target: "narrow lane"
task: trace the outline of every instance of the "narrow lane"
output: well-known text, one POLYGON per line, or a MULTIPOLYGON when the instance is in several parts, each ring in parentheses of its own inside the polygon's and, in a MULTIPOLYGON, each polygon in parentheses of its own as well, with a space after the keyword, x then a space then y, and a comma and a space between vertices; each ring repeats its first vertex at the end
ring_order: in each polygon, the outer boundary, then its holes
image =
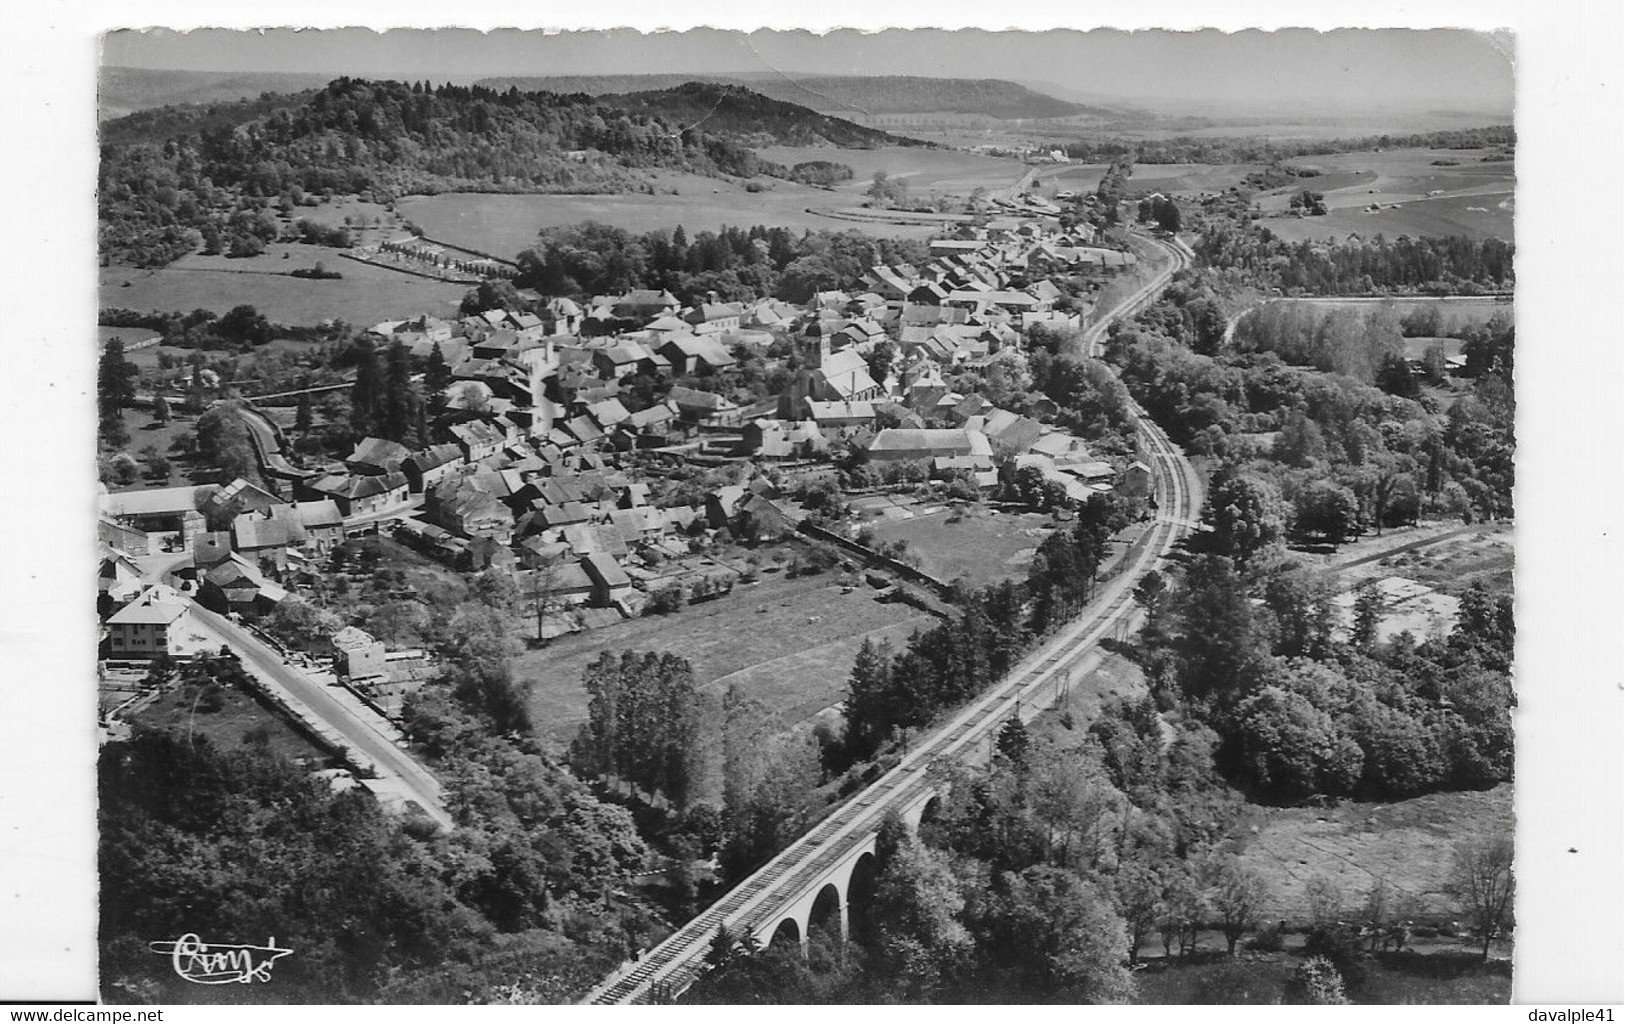
POLYGON ((440 784, 430 773, 373 726, 328 692, 325 686, 285 662, 280 655, 248 631, 230 620, 193 602, 192 611, 199 621, 224 640, 246 664, 286 689, 348 743, 374 763, 381 776, 393 776, 406 788, 411 798, 432 818, 444 828, 450 828, 453 822, 444 809, 440 784))

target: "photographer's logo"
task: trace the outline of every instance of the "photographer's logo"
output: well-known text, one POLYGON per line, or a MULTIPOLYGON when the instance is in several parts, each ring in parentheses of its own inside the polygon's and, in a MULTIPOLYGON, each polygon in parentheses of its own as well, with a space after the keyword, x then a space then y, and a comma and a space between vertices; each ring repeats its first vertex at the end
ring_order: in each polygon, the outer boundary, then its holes
POLYGON ((152 951, 170 957, 175 971, 181 978, 197 984, 216 985, 270 980, 272 967, 276 960, 292 954, 292 950, 276 946, 274 937, 268 938, 266 945, 230 944, 206 944, 195 934, 188 933, 173 941, 155 941, 148 944, 152 951))

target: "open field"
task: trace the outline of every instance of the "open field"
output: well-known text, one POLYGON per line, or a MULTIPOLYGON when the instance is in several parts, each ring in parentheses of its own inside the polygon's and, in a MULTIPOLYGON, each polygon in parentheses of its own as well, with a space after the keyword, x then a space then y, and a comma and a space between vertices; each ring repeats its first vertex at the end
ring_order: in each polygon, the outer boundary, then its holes
POLYGON ((425 279, 355 262, 340 256, 341 250, 295 243, 275 243, 261 256, 240 259, 192 254, 167 267, 151 270, 122 267, 100 268, 100 305, 144 311, 189 311, 200 307, 222 314, 241 304, 252 305, 273 322, 295 325, 311 325, 327 319, 341 319, 358 326, 425 313, 440 316, 452 316, 468 287, 425 279), (313 267, 317 261, 344 275, 341 280, 308 280, 285 276, 292 269, 313 267))
MULTIPOLYGON (((1476 584, 1482 583, 1494 592, 1511 593, 1513 583, 1515 561, 1513 525, 1506 523, 1490 523, 1414 550, 1400 552, 1376 561, 1352 567, 1341 573, 1345 585, 1354 586, 1362 579, 1400 576, 1416 580, 1444 593, 1458 596, 1476 584)), ((1398 542, 1399 535, 1390 530, 1383 539, 1390 547, 1398 542)), ((1455 533, 1462 528, 1454 522, 1446 532, 1455 533)), ((1345 548, 1339 560, 1352 553, 1345 548)))
POLYGON ((1387 804, 1345 803, 1329 808, 1254 808, 1258 831, 1244 842, 1240 855, 1245 862, 1271 880, 1271 899, 1264 917, 1298 921, 1308 919, 1305 885, 1317 875, 1326 875, 1338 885, 1348 906, 1357 906, 1378 879, 1386 879, 1401 901, 1415 901, 1411 916, 1456 915, 1440 889, 1455 845, 1466 841, 1512 834, 1515 827, 1511 783, 1490 790, 1435 794, 1387 804))
MULTIPOLYGON (((765 189, 752 194, 736 181, 665 173, 654 176, 657 194, 569 195, 522 195, 463 193, 408 197, 399 201, 396 208, 431 238, 509 259, 533 244, 540 229, 594 220, 637 233, 682 226, 688 234, 730 226, 746 228, 759 224, 801 230, 857 230, 877 236, 927 238, 940 229, 879 223, 868 225, 807 213, 807 208, 857 208, 856 193, 834 192, 775 179, 755 179, 765 189)), ((839 159, 845 150, 819 150, 829 159, 839 159)))
POLYGON ((172 447, 181 437, 193 434, 196 427, 196 417, 188 415, 177 407, 171 420, 167 424, 159 425, 147 408, 126 408, 121 414, 130 439, 124 450, 141 459, 140 453, 150 445, 171 464, 171 477, 164 479, 148 479, 144 471, 140 478, 127 485, 120 485, 118 489, 145 489, 176 486, 188 481, 192 464, 171 452, 172 447))
POLYGON ((1342 238, 1354 232, 1366 237, 1379 233, 1389 237, 1457 234, 1477 238, 1513 238, 1514 170, 1511 160, 1483 161, 1485 151, 1423 150, 1353 152, 1293 160, 1294 165, 1319 168, 1323 174, 1260 197, 1259 204, 1267 215, 1260 223, 1287 240, 1342 238), (1323 193, 1329 212, 1326 216, 1297 218, 1283 215, 1291 193, 1304 188, 1323 193), (1436 166, 1434 161, 1456 161, 1454 166, 1436 166), (1372 203, 1382 207, 1373 213, 1365 210, 1372 203))
POLYGON ((1398 208, 1387 208, 1371 213, 1356 209, 1335 210, 1325 216, 1300 218, 1280 217, 1264 218, 1258 222, 1286 241, 1320 240, 1340 240, 1351 235, 1369 237, 1379 234, 1392 239, 1400 236, 1425 237, 1459 235, 1478 240, 1488 238, 1512 239, 1514 205, 1510 190, 1493 195, 1426 197, 1401 202, 1398 208))
POLYGON ((129 327, 115 327, 99 325, 95 328, 96 338, 96 349, 98 353, 104 350, 109 340, 118 339, 125 345, 126 358, 133 360, 140 354, 161 346, 156 346, 143 350, 133 350, 132 346, 160 337, 159 333, 150 329, 129 327))
MULTIPOLYGON (((1136 974, 1136 1004, 1158 1005, 1185 1004, 1263 1005, 1280 1004, 1285 986, 1302 958, 1290 953, 1241 953, 1236 960, 1213 954, 1224 949, 1222 935, 1204 932, 1198 946, 1209 955, 1189 963, 1162 961, 1159 946, 1146 969, 1136 974)), ((1447 954, 1408 958, 1380 957, 1366 966, 1366 981, 1349 995, 1353 1003, 1363 1005, 1506 1005, 1511 997, 1511 975, 1505 963, 1482 964, 1462 954, 1459 947, 1452 947, 1447 954)), ((1289 939, 1287 948, 1296 950, 1300 944, 1289 939)), ((1142 955, 1156 944, 1154 940, 1142 950, 1142 955)))
POLYGON ((539 734, 566 743, 586 717, 587 694, 580 683, 584 668, 603 651, 666 651, 690 660, 703 690, 719 698, 729 685, 736 684, 790 724, 839 702, 856 652, 866 635, 900 644, 912 630, 929 628, 935 618, 907 605, 876 602, 873 589, 863 586, 843 595, 835 572, 790 580, 768 573, 759 584, 737 586, 732 593, 667 616, 648 616, 558 639, 546 648, 523 653, 512 665, 517 678, 532 680, 531 712, 539 734))
POLYGON ((220 687, 220 709, 212 711, 202 710, 196 689, 174 687, 131 717, 133 723, 150 728, 163 729, 180 736, 196 735, 205 737, 221 750, 230 751, 248 742, 261 741, 273 753, 288 759, 302 759, 313 764, 325 764, 328 754, 275 712, 265 707, 251 695, 231 687, 220 687))
MULTIPOLYGON (((1127 184, 1127 194, 1134 195, 1158 191, 1171 194, 1222 191, 1241 182, 1246 175, 1260 169, 1261 164, 1153 164, 1143 163, 1135 165, 1127 184)), ((1049 165, 1038 170, 1037 179, 1042 185, 1082 192, 1094 191, 1106 170, 1106 165, 1096 164, 1049 165)))
POLYGON ((912 518, 881 517, 864 523, 883 542, 907 542, 909 552, 920 558, 920 569, 946 581, 963 577, 978 586, 1010 578, 1024 578, 1038 545, 1052 532, 1054 521, 1050 516, 1033 513, 997 513, 979 506, 959 512, 936 505, 911 507, 912 518))
POLYGON ((1313 305, 1318 310, 1353 309, 1363 312, 1374 312, 1383 307, 1389 307, 1400 317, 1427 306, 1437 306, 1441 315, 1439 331, 1447 336, 1459 329, 1484 324, 1498 313, 1513 315, 1515 302, 1509 297, 1469 297, 1322 298, 1299 298, 1272 300, 1313 305))
POLYGON ((775 146, 757 150, 762 158, 789 166, 805 161, 826 160, 851 166, 855 179, 835 187, 839 193, 859 196, 868 189, 874 173, 883 170, 889 177, 907 180, 911 196, 938 194, 966 197, 978 187, 991 190, 1011 186, 1030 169, 1019 160, 956 150, 903 147, 882 147, 870 150, 848 150, 814 147, 787 147, 775 146))
POLYGON ((392 212, 383 205, 366 201, 356 196, 336 196, 311 207, 297 207, 289 219, 293 221, 306 220, 332 227, 346 226, 350 229, 354 243, 359 246, 400 237, 406 233, 405 217, 398 212, 392 212))

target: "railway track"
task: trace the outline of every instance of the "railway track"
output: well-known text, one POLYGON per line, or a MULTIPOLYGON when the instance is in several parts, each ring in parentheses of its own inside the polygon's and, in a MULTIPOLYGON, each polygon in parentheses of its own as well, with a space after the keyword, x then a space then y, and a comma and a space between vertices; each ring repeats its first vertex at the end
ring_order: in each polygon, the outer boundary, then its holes
MULTIPOLYGON (((1028 719, 1055 701, 1072 671, 1104 637, 1134 616, 1133 590, 1138 581, 1167 555, 1195 518, 1198 481, 1183 454, 1137 405, 1130 413, 1151 460, 1158 513, 1150 530, 1136 542, 1125 571, 1109 582, 1080 616, 1016 665, 1007 675, 940 726, 879 779, 833 811, 799 839, 644 956, 587 994, 587 1004, 623 1004, 647 999, 653 992, 681 993, 704 968, 704 955, 720 924, 736 934, 755 932, 779 917, 870 839, 889 810, 909 808, 941 787, 932 769, 939 761, 973 752, 1016 714, 1028 719)), ((1171 265, 1123 304, 1086 339, 1092 354, 1110 321, 1135 313, 1153 301, 1176 271, 1189 264, 1189 254, 1180 243, 1151 239, 1174 257, 1171 265)))

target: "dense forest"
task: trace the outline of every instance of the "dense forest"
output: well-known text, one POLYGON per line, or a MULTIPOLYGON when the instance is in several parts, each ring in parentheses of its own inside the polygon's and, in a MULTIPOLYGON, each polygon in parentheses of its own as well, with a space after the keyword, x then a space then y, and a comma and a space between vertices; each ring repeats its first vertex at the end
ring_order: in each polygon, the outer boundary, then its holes
POLYGON ((1132 155, 1137 162, 1149 164, 1210 164, 1269 163, 1303 157, 1384 149, 1422 148, 1472 150, 1516 146, 1516 133, 1510 125, 1481 128, 1449 130, 1407 135, 1382 135, 1321 140, 1290 141, 1258 136, 1177 136, 1165 139, 1094 139, 1057 144, 1071 159, 1085 163, 1109 163, 1121 156, 1132 155))
MULTIPOLYGON (((790 176, 789 169, 765 162, 709 124, 684 128, 690 107, 676 101, 672 117, 625 111, 592 97, 341 78, 314 92, 184 109, 168 108, 140 113, 103 125, 98 200, 104 261, 161 266, 202 245, 209 236, 276 238, 277 228, 271 206, 292 210, 325 194, 359 194, 383 203, 403 194, 453 190, 531 192, 619 192, 647 187, 631 172, 655 167, 709 174, 790 176)), ((799 141, 840 122, 783 104, 756 111, 743 96, 727 94, 737 111, 722 121, 758 139, 799 141)))
POLYGON ((510 88, 604 95, 672 89, 694 80, 739 86, 777 100, 840 116, 852 110, 872 115, 957 113, 982 115, 998 119, 1032 119, 1114 112, 1065 101, 1009 81, 994 79, 930 78, 910 76, 806 76, 777 73, 763 75, 681 74, 506 77, 481 80, 478 84, 499 89, 510 88))
MULTIPOLYGON (((434 764, 457 828, 448 835, 424 819, 391 817, 364 791, 340 792, 251 742, 230 750, 166 733, 143 731, 101 749, 100 800, 102 974, 108 995, 120 1001, 169 1002, 198 999, 145 944, 186 933, 276 938, 299 954, 279 963, 274 984, 235 991, 233 997, 295 1002, 559 1002, 574 998, 663 927, 645 909, 616 895, 631 873, 647 866, 649 853, 628 811, 600 800, 543 751, 526 715, 526 683, 510 673, 519 602, 511 580, 496 573, 478 576, 423 603, 385 598, 399 583, 363 547, 339 549, 334 564, 350 558, 360 586, 376 582, 379 592, 364 601, 366 628, 436 649, 446 665, 407 705, 403 724, 417 750, 434 764)), ((266 626, 290 644, 304 647, 343 624, 319 605, 297 599, 284 602, 266 626)), ((175 683, 206 705, 212 689, 247 686, 236 659, 219 657, 184 667, 175 683)))
POLYGON ((1201 261, 1259 288, 1306 295, 1463 294, 1509 291, 1514 285, 1514 243, 1496 239, 1475 240, 1459 236, 1442 237, 1354 238, 1335 244, 1304 241, 1293 243, 1277 238, 1266 229, 1243 221, 1210 220, 1193 248, 1201 261))
POLYGON ((691 81, 670 89, 627 93, 603 97, 605 101, 635 117, 642 115, 683 126, 685 132, 703 126, 706 133, 750 145, 828 146, 852 149, 867 149, 887 145, 920 146, 925 144, 809 110, 805 106, 770 98, 743 86, 691 81))
POLYGON ((658 229, 638 236, 618 227, 587 223, 543 230, 536 246, 519 254, 517 286, 535 288, 544 294, 582 297, 598 294, 618 294, 637 288, 667 289, 685 303, 703 299, 713 290, 722 301, 746 301, 770 295, 798 303, 808 301, 815 292, 852 287, 872 265, 901 262, 921 263, 928 257, 926 242, 874 237, 858 232, 796 232, 780 227, 725 228, 720 232, 701 231, 691 239, 681 227, 670 233, 658 229))

